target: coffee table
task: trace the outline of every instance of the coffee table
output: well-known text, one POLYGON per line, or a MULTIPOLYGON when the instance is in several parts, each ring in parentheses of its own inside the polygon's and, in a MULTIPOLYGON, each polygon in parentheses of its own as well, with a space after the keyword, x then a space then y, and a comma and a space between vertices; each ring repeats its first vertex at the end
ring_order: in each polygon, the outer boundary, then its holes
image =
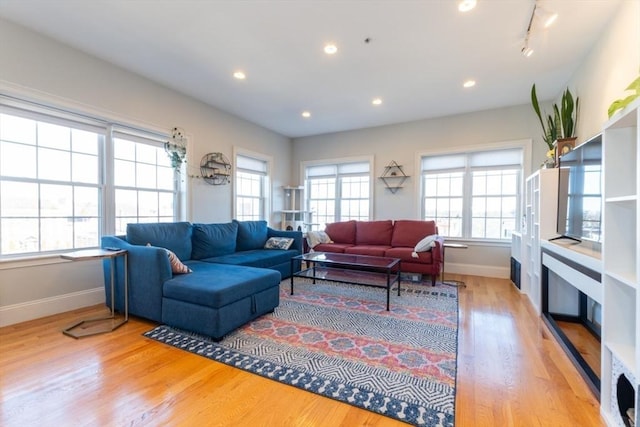
POLYGON ((291 258, 291 271, 294 272, 296 263, 302 268, 304 262, 307 268, 291 274, 291 296, 294 292, 294 277, 303 277, 312 279, 315 285, 317 279, 374 287, 386 288, 387 292, 386 310, 389 311, 391 285, 398 282, 398 296, 400 296, 401 259, 396 258, 325 252, 314 252, 301 255, 291 258))

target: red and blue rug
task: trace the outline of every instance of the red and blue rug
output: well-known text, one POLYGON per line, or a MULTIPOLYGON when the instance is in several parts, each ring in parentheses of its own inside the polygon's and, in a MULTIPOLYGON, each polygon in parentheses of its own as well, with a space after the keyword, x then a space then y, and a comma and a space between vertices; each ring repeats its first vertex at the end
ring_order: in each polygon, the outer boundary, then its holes
POLYGON ((147 337, 259 375, 415 425, 434 426, 454 426, 458 316, 457 288, 402 283, 402 296, 392 293, 390 312, 386 310, 386 291, 376 288, 321 282, 316 284, 296 279, 295 295, 290 296, 288 279, 281 284, 280 304, 273 313, 261 317, 239 329, 217 343, 206 338, 165 326, 160 326, 146 333, 147 337))

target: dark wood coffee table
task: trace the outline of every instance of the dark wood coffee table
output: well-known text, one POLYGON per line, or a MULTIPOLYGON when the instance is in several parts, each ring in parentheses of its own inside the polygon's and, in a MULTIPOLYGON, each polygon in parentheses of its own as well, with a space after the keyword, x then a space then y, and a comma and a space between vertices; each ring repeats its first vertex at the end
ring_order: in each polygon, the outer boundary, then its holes
POLYGON ((312 279, 315 285, 317 279, 374 287, 386 288, 387 292, 386 310, 389 311, 391 285, 398 282, 398 296, 400 296, 401 259, 395 258, 324 252, 314 252, 301 255, 291 258, 291 272, 295 271, 294 266, 299 266, 301 270, 291 275, 291 294, 294 294, 294 277, 303 277, 312 279), (306 268, 302 269, 303 263, 307 264, 306 268))

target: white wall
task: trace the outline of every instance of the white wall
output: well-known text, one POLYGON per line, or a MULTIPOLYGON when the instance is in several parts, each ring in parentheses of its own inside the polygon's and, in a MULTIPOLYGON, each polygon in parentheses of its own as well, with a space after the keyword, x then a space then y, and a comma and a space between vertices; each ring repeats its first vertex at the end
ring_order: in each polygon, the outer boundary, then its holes
MULTIPOLYGON (((273 180, 274 210, 282 209, 281 187, 290 183, 291 141, 287 138, 161 86, 141 77, 9 22, 0 19, 0 92, 33 97, 66 107, 84 110, 106 117, 168 132, 174 126, 183 127, 190 139, 188 174, 199 175, 199 161, 207 152, 222 152, 231 160, 234 146, 255 152, 274 156, 273 180)), ((0 326, 40 316, 104 301, 101 267, 98 262, 63 262, 55 258, 44 262, 0 262, 0 326)), ((232 216, 232 185, 212 186, 199 179, 187 178, 190 191, 188 220, 195 222, 227 222, 232 216)))
MULTIPOLYGON (((538 120, 529 104, 525 105, 374 128, 295 139, 293 149, 294 165, 301 161, 338 158, 361 155, 373 155, 375 159, 375 176, 379 176, 388 162, 394 160, 405 167, 405 172, 411 176, 405 187, 393 195, 376 179, 374 192, 374 219, 419 218, 417 162, 420 153, 445 147, 476 146, 510 140, 531 139, 533 148, 530 172, 538 167, 544 159, 547 148, 542 140, 538 120)), ((568 84, 579 97, 581 105, 578 120, 578 142, 583 141, 599 132, 607 117, 607 108, 613 100, 623 97, 623 89, 639 74, 640 22, 639 1, 625 0, 607 28, 568 84)), ((510 252, 507 247, 478 245, 466 251, 450 251, 447 255, 446 271, 508 278, 510 252)), ((292 181, 300 182, 300 171, 295 169, 292 181)))
MULTIPOLYGON (((6 21, 0 19, 0 91, 17 91, 88 110, 159 129, 169 129, 177 125, 185 129, 193 144, 189 157, 189 174, 197 174, 199 159, 208 152, 221 151, 230 158, 233 146, 274 156, 273 209, 277 212, 282 206, 281 185, 299 183, 299 161, 329 159, 350 156, 374 155, 375 161, 375 176, 379 176, 387 162, 394 160, 406 167, 406 173, 411 175, 406 187, 393 195, 376 182, 374 204, 374 218, 418 218, 416 160, 418 154, 431 149, 491 143, 519 139, 533 139, 532 168, 537 168, 544 158, 545 146, 541 139, 536 116, 528 105, 362 130, 298 139, 293 144, 286 138, 170 90, 124 70, 38 35, 6 21)), ((101 269, 99 263, 62 263, 52 258, 49 264, 26 262, 0 263, 0 326, 103 301, 101 269)), ((625 0, 611 23, 568 85, 582 98, 577 137, 581 141, 598 132, 606 118, 606 111, 612 101, 625 95, 623 90, 639 73, 640 20, 639 3, 634 0, 625 0)), ((468 250, 447 252, 447 271, 492 276, 507 277, 509 252, 507 247, 472 247, 468 250)), ((190 180, 190 220, 196 222, 222 222, 231 219, 231 186, 214 187, 197 180, 190 180)))
POLYGON ((571 90, 580 96, 580 107, 577 131, 578 141, 584 141, 601 132, 603 123, 608 119, 607 111, 613 101, 625 97, 632 93, 623 91, 632 81, 640 75, 640 2, 636 0, 624 0, 614 17, 569 83, 571 90))
MULTIPOLYGON (((374 219, 416 219, 420 218, 419 197, 419 168, 417 163, 421 153, 466 147, 477 147, 511 141, 534 140, 529 146, 533 145, 533 159, 526 168, 526 173, 539 166, 545 157, 546 145, 540 137, 539 126, 534 112, 528 104, 503 109, 489 110, 453 116, 366 129, 294 139, 293 158, 294 164, 303 161, 338 158, 362 155, 374 155, 374 177, 380 176, 391 159, 403 166, 406 174, 412 176, 405 183, 405 187, 392 194, 378 178, 374 183, 374 219)), ((468 250, 451 250, 447 252, 446 271, 494 277, 509 277, 510 242, 503 244, 471 244, 468 250)), ((300 170, 291 178, 300 180, 300 170)))

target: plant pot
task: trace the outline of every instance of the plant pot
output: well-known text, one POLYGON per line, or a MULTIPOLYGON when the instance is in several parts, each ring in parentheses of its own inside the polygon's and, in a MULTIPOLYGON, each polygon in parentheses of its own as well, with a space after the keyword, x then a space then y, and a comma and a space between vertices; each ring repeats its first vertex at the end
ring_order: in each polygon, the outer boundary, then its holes
POLYGON ((555 149, 555 161, 556 165, 559 165, 559 160, 562 155, 566 154, 572 150, 575 146, 576 141, 578 137, 572 137, 568 138, 560 138, 553 142, 555 149))

